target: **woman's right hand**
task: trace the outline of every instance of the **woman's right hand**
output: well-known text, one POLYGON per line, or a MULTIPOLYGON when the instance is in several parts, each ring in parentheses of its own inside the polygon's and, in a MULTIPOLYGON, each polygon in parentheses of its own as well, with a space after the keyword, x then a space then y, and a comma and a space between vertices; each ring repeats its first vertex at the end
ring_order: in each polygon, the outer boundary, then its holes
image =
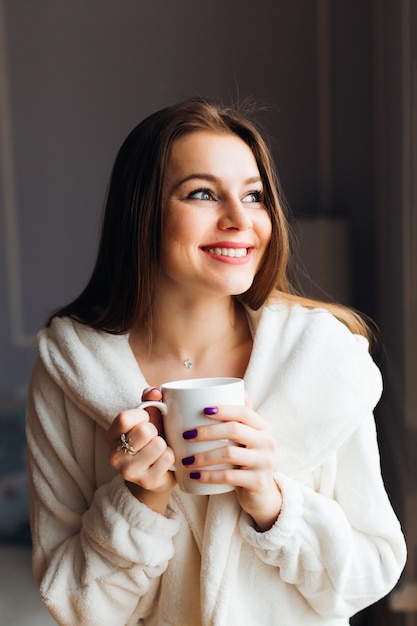
MULTIPOLYGON (((151 407, 146 410, 137 408, 124 411, 119 414, 112 423, 105 437, 110 448, 109 462, 122 476, 133 495, 139 500, 157 512, 164 514, 169 497, 176 483, 174 473, 170 470, 174 462, 174 453, 161 435, 162 429, 162 419, 158 409, 151 407), (134 450, 126 453, 124 449, 119 449, 122 435, 126 435, 127 440, 134 450)), ((153 388, 144 390, 142 401, 152 400, 160 401, 162 397, 159 389, 153 388)))

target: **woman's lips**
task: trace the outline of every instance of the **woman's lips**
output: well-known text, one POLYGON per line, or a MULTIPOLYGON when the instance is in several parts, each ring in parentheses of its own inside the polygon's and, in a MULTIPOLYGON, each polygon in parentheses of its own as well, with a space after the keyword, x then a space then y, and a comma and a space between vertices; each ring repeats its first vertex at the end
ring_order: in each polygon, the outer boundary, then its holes
POLYGON ((211 244, 202 246, 201 249, 212 257, 228 262, 235 262, 233 263, 245 262, 249 260, 250 253, 252 249, 252 245, 245 243, 235 243, 218 242, 211 244))

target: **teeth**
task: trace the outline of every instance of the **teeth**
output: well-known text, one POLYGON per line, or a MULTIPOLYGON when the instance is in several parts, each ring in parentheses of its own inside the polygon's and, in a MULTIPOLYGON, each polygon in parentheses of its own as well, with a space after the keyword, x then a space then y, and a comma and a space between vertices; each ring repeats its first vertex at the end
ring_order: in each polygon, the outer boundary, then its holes
POLYGON ((247 248, 208 248, 208 253, 220 256, 235 257, 243 257, 247 255, 247 248))

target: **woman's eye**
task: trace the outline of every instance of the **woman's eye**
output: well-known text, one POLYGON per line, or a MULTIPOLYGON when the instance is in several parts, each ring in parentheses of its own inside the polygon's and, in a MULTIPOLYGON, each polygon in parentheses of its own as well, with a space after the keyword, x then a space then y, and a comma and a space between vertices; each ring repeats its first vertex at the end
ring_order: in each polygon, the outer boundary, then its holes
POLYGON ((213 199, 213 196, 209 189, 199 189, 190 193, 187 197, 188 199, 192 199, 208 201, 213 199))
POLYGON ((253 191, 245 195, 242 200, 243 202, 256 203, 261 203, 263 200, 263 195, 262 191, 258 190, 260 191, 253 191))

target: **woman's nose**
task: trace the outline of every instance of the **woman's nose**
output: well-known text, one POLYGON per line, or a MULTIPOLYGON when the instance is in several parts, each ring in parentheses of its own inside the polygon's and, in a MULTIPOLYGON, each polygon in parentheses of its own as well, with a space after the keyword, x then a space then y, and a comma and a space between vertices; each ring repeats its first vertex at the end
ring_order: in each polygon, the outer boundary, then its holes
POLYGON ((218 224, 220 229, 225 230, 230 229, 243 230, 247 230, 251 229, 253 225, 250 215, 250 210, 244 206, 240 199, 229 198, 223 201, 221 207, 221 213, 218 224))

